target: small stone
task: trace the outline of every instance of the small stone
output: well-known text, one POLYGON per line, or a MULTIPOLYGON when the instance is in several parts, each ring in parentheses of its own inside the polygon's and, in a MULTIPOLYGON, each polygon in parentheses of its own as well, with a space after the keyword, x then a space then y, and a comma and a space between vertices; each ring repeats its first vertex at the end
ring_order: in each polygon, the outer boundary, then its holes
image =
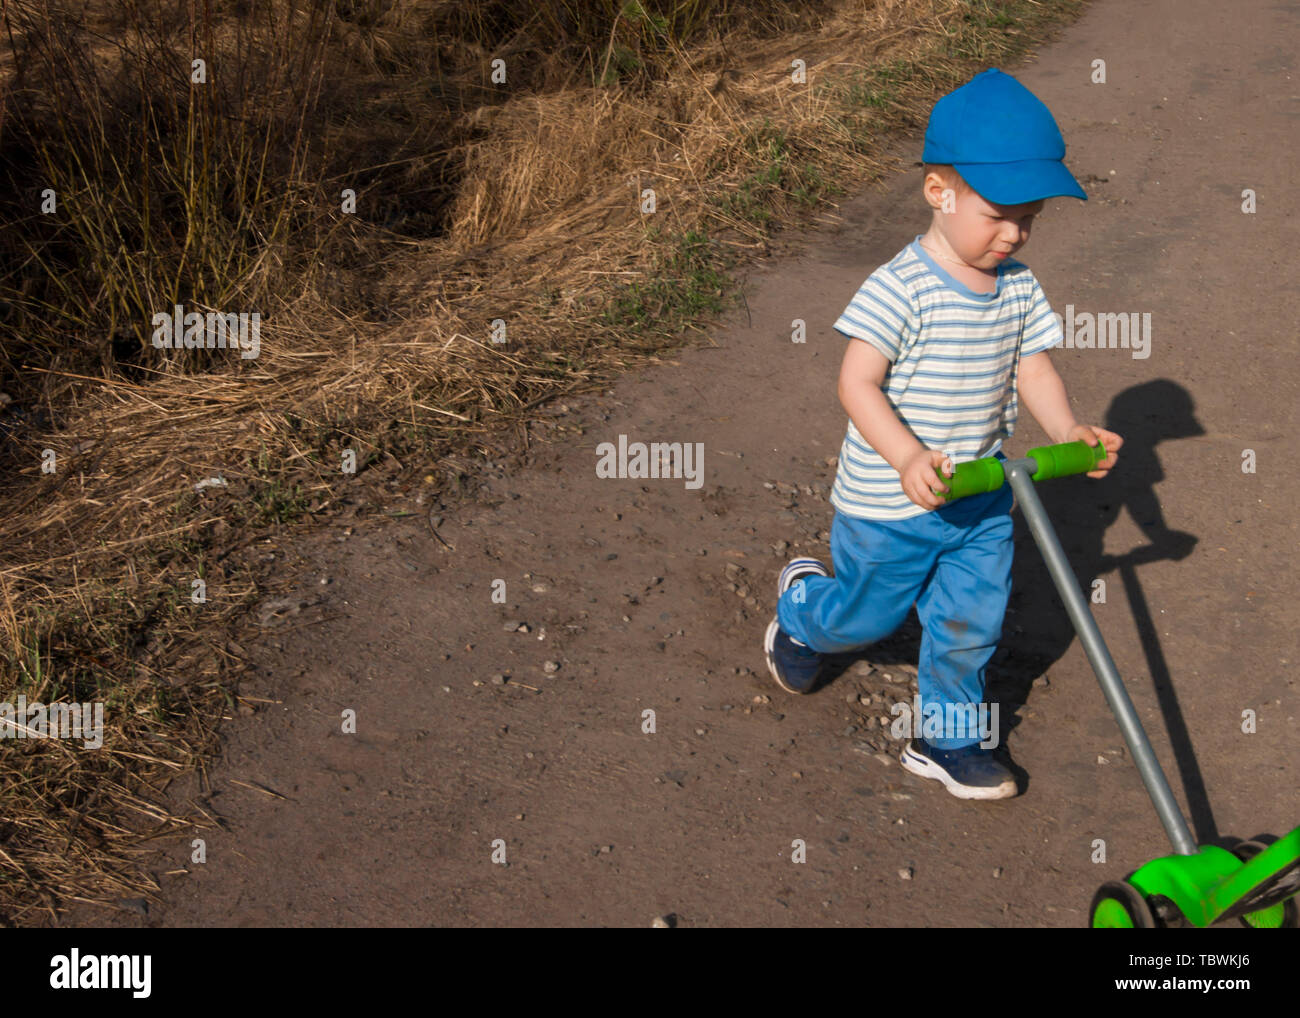
POLYGON ((914 871, 911 867, 898 869, 899 878, 903 880, 912 880, 914 871))
POLYGON ((555 661, 548 661, 544 663, 543 669, 546 674, 551 675, 557 673, 560 669, 560 664, 555 661))
POLYGON ((851 704, 861 702, 859 694, 855 691, 847 694, 846 697, 845 702, 851 704))
POLYGON ((1003 872, 1003 867, 995 867, 993 870, 993 878, 1000 878, 1003 872))
POLYGON ((1032 683, 1033 687, 1037 687, 1041 688, 1050 686, 1050 678, 1045 674, 1034 679, 1032 683))
POLYGON ((502 624, 502 627, 505 632, 516 632, 522 624, 522 622, 518 620, 509 620, 502 624))
POLYGON ((651 928, 674 928, 669 916, 659 916, 654 919, 651 924, 651 928))
POLYGON ((142 898, 126 898, 117 900, 117 905, 122 908, 142 916, 148 916, 148 903, 146 899, 142 898))
POLYGON ((850 669, 851 673, 858 676, 869 676, 875 672, 874 666, 869 661, 858 661, 850 669))
POLYGON ((1097 763, 1100 765, 1108 764, 1110 762, 1102 755, 1097 755, 1097 763))
POLYGON ((506 684, 507 679, 505 675, 501 673, 496 673, 491 676, 491 684, 498 686, 502 686, 506 684))
POLYGON ((770 696, 759 694, 761 695, 755 695, 752 702, 756 704, 766 704, 770 703, 770 696))

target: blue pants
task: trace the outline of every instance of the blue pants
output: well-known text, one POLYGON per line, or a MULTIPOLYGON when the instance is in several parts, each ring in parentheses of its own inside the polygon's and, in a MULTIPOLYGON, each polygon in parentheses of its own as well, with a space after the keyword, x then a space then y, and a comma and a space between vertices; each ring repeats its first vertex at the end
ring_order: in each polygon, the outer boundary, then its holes
MULTIPOLYGON (((777 605, 778 621, 785 632, 820 653, 856 651, 893 633, 904 621, 914 601, 924 630, 918 664, 918 691, 923 705, 977 704, 983 701, 986 665, 999 644, 1010 587, 1013 551, 1010 486, 1005 484, 998 491, 966 498, 902 521, 862 520, 835 512, 830 543, 835 577, 805 577, 800 600, 797 584, 783 595, 777 605)), ((981 741, 977 734, 925 739, 939 749, 955 749, 981 741)))

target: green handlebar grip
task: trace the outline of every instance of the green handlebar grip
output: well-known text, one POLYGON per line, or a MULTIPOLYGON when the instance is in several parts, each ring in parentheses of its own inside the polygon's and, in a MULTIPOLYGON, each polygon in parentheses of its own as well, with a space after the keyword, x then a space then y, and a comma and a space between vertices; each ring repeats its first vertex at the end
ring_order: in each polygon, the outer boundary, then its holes
MULTIPOLYGON (((1090 446, 1083 440, 1031 449, 1026 455, 1034 460, 1038 471, 1031 476, 1034 482, 1093 471, 1108 455, 1104 445, 1090 446)), ((952 478, 944 478, 941 470, 940 477, 949 488, 949 492, 933 492, 947 503, 971 495, 987 493, 999 489, 1005 481, 1005 473, 1001 461, 993 456, 956 465, 952 478)))
POLYGON ((1036 482, 1048 479, 1084 473, 1094 470, 1108 455, 1104 445, 1090 446, 1085 440, 1030 449, 1026 455, 1034 460, 1038 468, 1031 478, 1036 482))
POLYGON ((941 470, 940 477, 949 489, 947 493, 935 492, 938 496, 946 501, 950 501, 967 496, 995 491, 1001 487, 1005 481, 1005 476, 1001 461, 992 457, 956 464, 952 477, 945 479, 941 470))

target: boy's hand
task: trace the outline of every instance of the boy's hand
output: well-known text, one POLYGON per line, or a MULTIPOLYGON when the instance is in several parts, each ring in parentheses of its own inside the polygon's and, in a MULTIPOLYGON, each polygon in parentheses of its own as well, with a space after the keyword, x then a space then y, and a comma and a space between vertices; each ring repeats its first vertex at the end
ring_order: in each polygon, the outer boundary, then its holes
POLYGON ((1102 442, 1109 456, 1099 464, 1097 469, 1088 473, 1088 477, 1103 478, 1117 462, 1117 452, 1124 442, 1120 436, 1104 429, 1088 425, 1078 424, 1071 428, 1064 442, 1070 442, 1082 440, 1092 447, 1102 442))
POLYGON ((922 447, 908 458, 900 472, 900 478, 903 490, 912 502, 926 509, 933 509, 945 504, 944 500, 933 494, 934 489, 945 493, 949 490, 937 470, 942 466, 946 466, 945 477, 951 477, 954 467, 944 453, 922 447))

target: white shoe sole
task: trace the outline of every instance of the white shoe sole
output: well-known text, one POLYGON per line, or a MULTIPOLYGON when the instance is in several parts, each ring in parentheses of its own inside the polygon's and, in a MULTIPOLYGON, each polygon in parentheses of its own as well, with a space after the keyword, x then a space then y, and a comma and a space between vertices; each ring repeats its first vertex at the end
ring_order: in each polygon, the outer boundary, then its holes
POLYGON ((1016 795, 1017 789, 1014 780, 1010 779, 999 785, 988 788, 981 788, 961 785, 945 770, 931 759, 912 752, 909 745, 902 750, 899 759, 904 769, 921 777, 940 781, 952 796, 968 800, 992 800, 1010 798, 1016 795))
POLYGON ((769 672, 774 680, 782 689, 791 694, 800 695, 799 691, 792 689, 783 682, 776 668, 774 658, 774 648, 776 636, 779 631, 779 621, 775 616, 767 628, 764 639, 764 645, 765 657, 769 672))
POLYGON ((829 578, 829 573, 824 564, 818 560, 810 558, 798 558, 792 560, 783 568, 778 580, 778 600, 792 584, 793 578, 796 573, 810 573, 829 578))
MULTIPOLYGON (((795 573, 808 573, 828 577, 829 574, 824 564, 813 558, 798 558, 790 561, 783 569, 778 580, 778 599, 784 594, 791 584, 791 579, 795 573)), ((779 630, 779 619, 774 617, 766 631, 764 639, 765 657, 769 672, 774 680, 783 690, 794 695, 806 695, 798 690, 792 689, 782 681, 775 666, 774 655, 774 648, 776 636, 779 630)))

